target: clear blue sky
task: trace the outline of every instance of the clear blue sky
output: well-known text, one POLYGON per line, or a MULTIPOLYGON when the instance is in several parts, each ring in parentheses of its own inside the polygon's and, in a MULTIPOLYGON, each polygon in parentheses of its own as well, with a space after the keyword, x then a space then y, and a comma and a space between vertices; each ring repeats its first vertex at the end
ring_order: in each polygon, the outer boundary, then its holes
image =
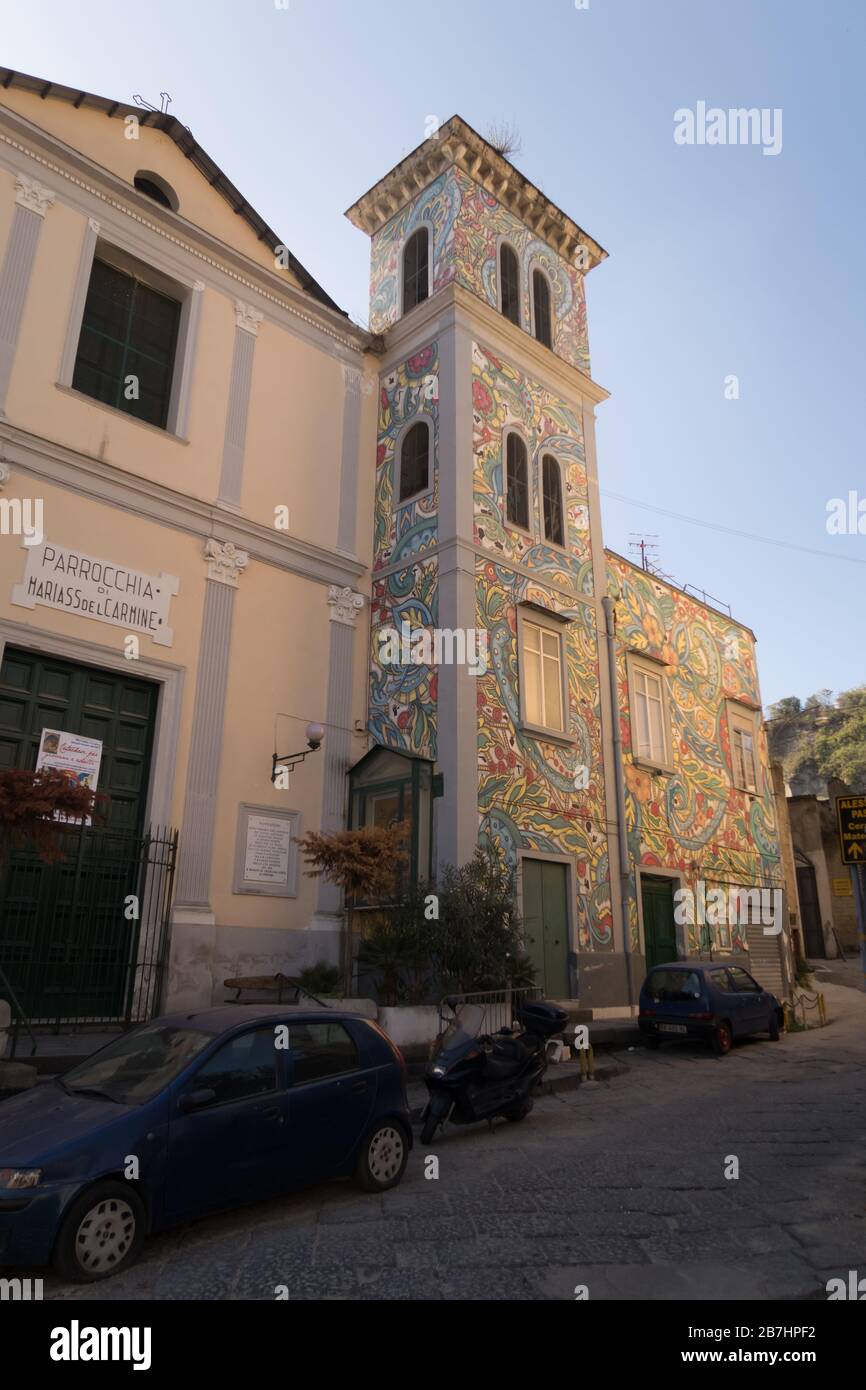
POLYGON ((599 412, 599 458, 606 543, 627 554, 631 533, 657 534, 661 569, 722 599, 756 632, 764 701, 866 683, 866 536, 827 535, 826 503, 855 489, 866 500, 864 352, 864 62, 866 7, 861 0, 593 0, 583 12, 570 0, 393 0, 291 0, 284 11, 271 0, 151 0, 144 6, 101 0, 31 0, 4 8, 0 63, 122 100, 170 92, 176 114, 331 294, 357 319, 366 321, 367 241, 341 215, 347 206, 424 138, 426 117, 460 114, 484 134, 492 121, 517 126, 523 143, 515 164, 611 253, 587 284, 593 375, 612 395, 599 412), (751 146, 677 146, 672 113, 703 100, 708 106, 782 108, 782 151, 774 158, 751 146), (653 512, 638 502, 819 552, 824 556, 783 549, 653 512), (724 381, 739 377, 740 400, 725 400, 724 381))

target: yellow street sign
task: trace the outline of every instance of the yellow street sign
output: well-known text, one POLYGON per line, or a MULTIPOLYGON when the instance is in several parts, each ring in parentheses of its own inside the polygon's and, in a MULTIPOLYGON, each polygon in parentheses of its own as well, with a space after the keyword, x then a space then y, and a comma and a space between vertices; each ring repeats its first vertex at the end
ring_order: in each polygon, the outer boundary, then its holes
POLYGON ((837 798, 837 818, 842 862, 849 865, 853 864, 858 865, 866 863, 866 796, 842 796, 837 798))

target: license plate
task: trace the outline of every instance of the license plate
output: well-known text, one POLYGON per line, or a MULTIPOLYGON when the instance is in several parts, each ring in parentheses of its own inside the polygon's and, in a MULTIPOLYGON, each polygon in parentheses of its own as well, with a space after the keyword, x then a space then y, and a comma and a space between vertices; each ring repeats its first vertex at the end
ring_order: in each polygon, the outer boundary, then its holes
POLYGON ((658 1028, 660 1032, 682 1034, 688 1033, 686 1025, 672 1024, 659 1024, 658 1028))

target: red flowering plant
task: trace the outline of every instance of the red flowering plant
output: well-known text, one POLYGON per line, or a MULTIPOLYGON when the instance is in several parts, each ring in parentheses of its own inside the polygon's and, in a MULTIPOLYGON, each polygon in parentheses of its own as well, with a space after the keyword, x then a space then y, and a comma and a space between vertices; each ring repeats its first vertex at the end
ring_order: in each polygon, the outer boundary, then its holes
POLYGON ((19 769, 0 770, 0 863, 13 848, 33 847, 45 863, 63 858, 60 829, 64 821, 82 821, 94 818, 99 797, 92 789, 82 786, 60 771, 47 769, 37 772, 19 769))

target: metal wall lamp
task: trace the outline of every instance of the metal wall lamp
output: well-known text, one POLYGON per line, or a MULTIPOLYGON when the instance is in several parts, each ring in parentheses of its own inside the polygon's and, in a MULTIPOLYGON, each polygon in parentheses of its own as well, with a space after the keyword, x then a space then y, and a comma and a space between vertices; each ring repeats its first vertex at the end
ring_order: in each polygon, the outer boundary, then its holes
POLYGON ((288 771, 292 770, 303 762, 310 752, 316 751, 320 748, 325 732, 324 726, 314 722, 310 722, 305 729, 308 745, 307 749, 288 755, 272 754, 272 765, 271 782, 275 784, 278 764, 286 765, 288 771))

